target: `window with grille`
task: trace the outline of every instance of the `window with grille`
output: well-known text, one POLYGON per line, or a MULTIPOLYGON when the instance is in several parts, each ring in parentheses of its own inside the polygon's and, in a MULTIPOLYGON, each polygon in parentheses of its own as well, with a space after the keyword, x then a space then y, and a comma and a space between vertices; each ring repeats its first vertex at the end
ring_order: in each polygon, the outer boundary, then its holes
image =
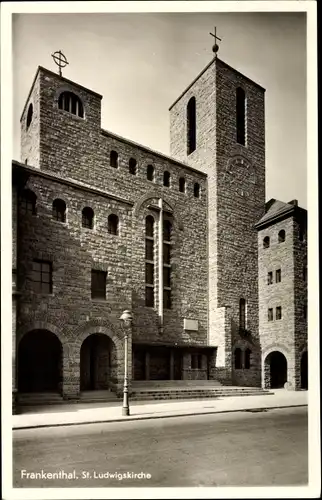
POLYGON ((94 214, 93 210, 89 207, 85 207, 82 212, 82 227, 89 229, 93 229, 94 214))
POLYGON ((21 213, 24 214, 36 215, 36 202, 37 198, 35 194, 30 190, 26 189, 27 190, 23 190, 20 196, 19 202, 21 213))
POLYGON ((91 298, 94 299, 106 299, 106 284, 107 272, 98 270, 92 270, 91 273, 91 298))
POLYGON ((34 259, 32 263, 32 285, 33 291, 37 293, 50 294, 52 293, 52 263, 47 261, 42 260, 38 260, 34 259))
POLYGON ((154 218, 150 215, 148 215, 145 220, 145 303, 147 307, 154 307, 154 218))
POLYGON ((59 199, 55 199, 53 203, 52 214, 53 219, 57 221, 65 223, 66 221, 66 204, 63 200, 59 199))
POLYGON ((84 110, 82 102, 78 96, 71 92, 67 91, 60 93, 60 95, 58 101, 58 108, 68 112, 81 118, 84 118, 84 110))

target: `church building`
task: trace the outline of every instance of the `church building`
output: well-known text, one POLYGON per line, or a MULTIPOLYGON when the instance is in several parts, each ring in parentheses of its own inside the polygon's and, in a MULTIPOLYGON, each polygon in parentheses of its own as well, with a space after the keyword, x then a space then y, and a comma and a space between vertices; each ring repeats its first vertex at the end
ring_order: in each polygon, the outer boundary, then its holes
POLYGON ((84 391, 111 391, 121 395, 124 375, 124 331, 128 329, 128 367, 131 381, 208 381, 226 386, 299 389, 307 387, 306 211, 297 206, 296 199, 286 204, 274 199, 265 204, 265 139, 264 88, 218 58, 217 54, 170 107, 170 157, 101 128, 101 95, 43 67, 38 68, 21 116, 21 160, 12 162, 13 263, 13 394, 18 400, 22 394, 55 393, 65 400, 78 400, 84 391), (127 325, 120 319, 124 310, 130 311, 134 321, 127 325))

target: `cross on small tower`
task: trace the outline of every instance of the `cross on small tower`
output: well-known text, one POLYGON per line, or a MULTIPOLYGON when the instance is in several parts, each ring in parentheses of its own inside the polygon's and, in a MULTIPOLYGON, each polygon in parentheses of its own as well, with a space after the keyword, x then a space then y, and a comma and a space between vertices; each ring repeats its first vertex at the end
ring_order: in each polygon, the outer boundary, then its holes
POLYGON ((220 39, 216 34, 216 26, 214 29, 214 34, 212 33, 208 33, 215 38, 215 44, 214 44, 212 49, 215 54, 216 56, 219 49, 219 47, 217 43, 217 40, 221 41, 221 37, 220 39))
POLYGON ((67 65, 69 64, 65 55, 60 50, 55 52, 52 55, 53 61, 54 59, 55 64, 57 64, 59 68, 59 76, 62 76, 62 72, 61 69, 67 65))

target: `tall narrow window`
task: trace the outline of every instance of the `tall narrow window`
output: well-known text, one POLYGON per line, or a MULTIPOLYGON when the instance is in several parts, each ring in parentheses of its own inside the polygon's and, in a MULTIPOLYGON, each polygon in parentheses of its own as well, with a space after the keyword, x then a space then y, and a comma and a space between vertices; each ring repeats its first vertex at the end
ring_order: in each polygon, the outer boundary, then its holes
POLYGON ((146 217, 145 224, 145 305, 148 307, 154 307, 154 218, 150 215, 146 217))
POLYGON ((116 151, 112 150, 110 153, 110 166, 114 168, 118 168, 118 153, 116 151))
POLYGON ((147 180, 151 181, 152 183, 154 180, 154 166, 150 164, 147 167, 147 180))
POLYGON ((244 365, 245 369, 250 369, 251 363, 251 351, 248 347, 245 352, 245 360, 244 365))
POLYGON ((179 180, 179 191, 183 193, 185 193, 186 189, 186 183, 185 178, 181 177, 179 180))
POLYGON ((267 283, 269 285, 271 285, 273 282, 273 272, 268 272, 267 283))
POLYGON ((188 103, 187 108, 187 155, 190 155, 196 148, 196 102, 195 97, 191 97, 188 103))
POLYGON ((117 235, 118 237, 119 231, 119 220, 118 216, 114 214, 110 214, 108 218, 108 233, 113 235, 117 235))
POLYGON ((281 320, 282 318, 282 308, 283 307, 279 306, 277 307, 276 308, 276 320, 281 320))
POLYGON ((200 198, 200 187, 199 183, 195 183, 194 186, 194 197, 199 198, 200 198))
POLYGON ((163 177, 163 185, 166 187, 170 187, 170 173, 167 171, 165 171, 163 177))
POLYGON ((246 300, 243 298, 241 298, 239 302, 239 326, 241 330, 245 330, 246 326, 246 300))
POLYGON ((27 128, 28 129, 31 123, 33 114, 33 105, 31 102, 28 109, 26 124, 27 128))
POLYGON ((281 243, 285 241, 285 230, 281 230, 280 232, 279 230, 278 237, 278 242, 281 243))
POLYGON ((58 108, 68 112, 79 117, 83 118, 84 116, 84 110, 83 105, 79 97, 73 93, 68 91, 65 91, 60 94, 58 101, 58 108))
POLYGON ((242 350, 240 348, 236 348, 234 352, 234 363, 235 369, 241 369, 242 367, 242 350))
POLYGON ((137 175, 137 162, 134 158, 130 158, 129 163, 129 173, 133 175, 137 175))
POLYGON ((242 88, 238 87, 236 91, 236 122, 237 142, 242 145, 245 145, 246 141, 246 98, 244 90, 242 88))
POLYGON ((277 269, 276 272, 276 283, 282 282, 281 281, 281 269, 277 269))
POLYGON ((92 270, 91 273, 91 298, 94 299, 106 299, 106 282, 107 272, 98 270, 92 270))
POLYGON ((54 220, 65 223, 66 221, 66 204, 63 200, 59 199, 55 199, 53 203, 52 216, 54 220))
POLYGON ((169 220, 164 220, 163 225, 163 300, 165 309, 171 309, 171 239, 172 225, 169 220))
POLYGON ((94 214, 93 210, 89 207, 85 207, 82 211, 82 227, 89 229, 93 229, 94 214))
POLYGON ((273 308, 269 308, 268 311, 268 321, 273 321, 273 308))
POLYGON ((32 283, 34 292, 39 293, 48 294, 52 294, 52 263, 47 261, 39 260, 34 260, 32 264, 32 283))
POLYGON ((36 215, 36 202, 37 198, 35 194, 30 190, 26 189, 27 190, 23 190, 20 196, 19 203, 21 211, 21 213, 26 214, 36 215))

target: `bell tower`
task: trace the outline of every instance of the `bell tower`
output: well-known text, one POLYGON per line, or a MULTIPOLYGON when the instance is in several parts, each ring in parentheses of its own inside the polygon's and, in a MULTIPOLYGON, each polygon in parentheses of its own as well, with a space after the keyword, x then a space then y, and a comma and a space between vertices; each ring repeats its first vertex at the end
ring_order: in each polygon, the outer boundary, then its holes
POLYGON ((215 378, 238 385, 258 385, 260 381, 260 354, 258 324, 258 260, 255 224, 264 213, 265 201, 265 130, 264 101, 265 89, 218 58, 217 36, 215 31, 214 57, 211 61, 170 107, 170 127, 171 155, 208 174, 208 240, 209 262, 209 344, 217 347, 215 378), (233 354, 236 346, 252 350, 250 368, 246 370, 235 369, 233 354))

